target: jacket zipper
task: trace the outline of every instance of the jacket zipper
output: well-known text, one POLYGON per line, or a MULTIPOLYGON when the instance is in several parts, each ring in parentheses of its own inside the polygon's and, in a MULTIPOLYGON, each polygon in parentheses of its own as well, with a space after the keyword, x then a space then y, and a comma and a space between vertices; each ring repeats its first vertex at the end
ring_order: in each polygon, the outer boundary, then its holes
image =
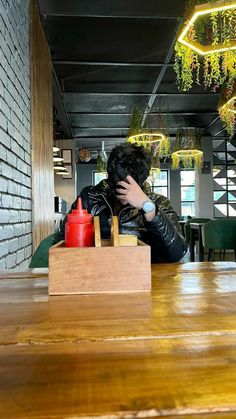
POLYGON ((110 209, 111 213, 112 217, 113 216, 113 212, 111 207, 109 203, 103 194, 101 194, 97 193, 96 196, 102 196, 105 201, 110 209))
POLYGON ((128 206, 125 208, 121 209, 120 213, 118 215, 118 220, 120 218, 120 214, 123 213, 121 212, 127 209, 134 208, 132 206, 128 206))
MULTIPOLYGON (((111 207, 109 203, 103 194, 99 194, 99 193, 95 195, 100 196, 102 196, 105 201, 110 209, 112 217, 114 215, 111 207)), ((123 211, 130 208, 134 208, 132 206, 128 206, 128 207, 121 209, 120 213, 118 215, 118 221, 120 217, 120 215, 122 212, 123 211)))

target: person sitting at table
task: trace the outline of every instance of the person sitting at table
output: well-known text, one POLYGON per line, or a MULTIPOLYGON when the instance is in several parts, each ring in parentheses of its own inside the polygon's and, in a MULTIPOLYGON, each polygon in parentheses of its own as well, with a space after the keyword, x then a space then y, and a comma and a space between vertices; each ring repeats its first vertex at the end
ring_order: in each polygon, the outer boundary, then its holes
MULTIPOLYGON (((101 229, 101 238, 110 238, 111 220, 112 215, 117 215, 119 222, 119 230, 120 234, 130 234, 135 235, 142 241, 151 246, 151 258, 152 262, 177 262, 184 256, 187 250, 187 245, 181 233, 177 215, 168 199, 162 195, 151 192, 149 184, 145 182, 148 178, 151 166, 151 156, 142 146, 134 144, 125 143, 114 147, 111 152, 107 164, 107 170, 108 178, 101 181, 98 185, 85 187, 81 192, 80 196, 82 200, 83 208, 87 209, 93 216, 99 216, 101 229)), ((65 217, 61 230, 62 238, 64 238, 65 225, 66 219, 65 217)), ((72 205, 70 212, 77 207, 78 196, 76 200, 72 205)))

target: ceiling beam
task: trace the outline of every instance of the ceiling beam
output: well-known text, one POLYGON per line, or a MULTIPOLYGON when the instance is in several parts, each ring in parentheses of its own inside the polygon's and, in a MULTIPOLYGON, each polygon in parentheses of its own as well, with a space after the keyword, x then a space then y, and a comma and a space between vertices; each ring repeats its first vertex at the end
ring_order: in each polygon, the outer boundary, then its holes
POLYGON ((226 130, 226 128, 224 128, 220 130, 216 133, 213 135, 216 137, 220 134, 226 130))
MULTIPOLYGON (((65 102, 64 97, 61 91, 60 85, 55 71, 54 66, 52 66, 52 70, 53 80, 55 84, 57 92, 57 96, 60 103, 60 105, 63 110, 63 117, 65 120, 66 128, 67 126, 68 130, 66 129, 67 132, 69 130, 69 133, 72 139, 73 135, 72 134, 72 130, 69 118, 67 111, 65 102)), ((57 97, 53 98, 56 99, 56 98, 57 97)), ((56 94, 55 95, 56 97, 56 94)))
POLYGON ((209 131, 207 130, 211 127, 219 120, 220 116, 219 115, 205 128, 204 132, 209 131))
POLYGON ((106 127, 108 126, 104 127, 84 127, 72 125, 72 129, 89 130, 129 130, 129 127, 106 127))
MULTIPOLYGON (((110 139, 111 140, 123 140, 127 138, 128 137, 124 135, 122 136, 112 135, 99 137, 97 136, 80 136, 76 135, 78 136, 73 136, 73 138, 79 140, 77 139, 86 140, 84 139, 91 140, 97 140, 99 141, 106 140, 106 141, 110 139)), ((200 138, 210 138, 214 139, 214 136, 208 135, 204 135, 200 138)), ((215 139, 227 139, 230 137, 226 136, 219 136, 215 139)), ((176 138, 176 135, 174 134, 170 134, 169 137, 172 138, 176 138)))
MULTIPOLYGON (((72 130, 89 131, 110 130, 111 131, 117 130, 124 131, 129 131, 130 127, 90 127, 72 126, 72 130)), ((143 128, 143 132, 150 131, 150 129, 153 131, 157 130, 159 128, 153 128, 147 129, 148 128, 143 128)), ((182 126, 181 129, 195 129, 196 127, 186 126, 182 126)), ((169 127, 169 130, 176 130, 179 128, 175 126, 176 127, 169 127)), ((199 129, 200 131, 204 129, 204 127, 197 127, 198 131, 199 129)))
POLYGON ((41 14, 44 19, 45 19, 50 16, 55 17, 73 17, 94 18, 100 18, 121 19, 139 19, 146 20, 144 19, 151 20, 176 20, 180 18, 177 16, 170 16, 150 15, 152 16, 145 15, 147 16, 141 15, 134 15, 136 14, 131 15, 117 14, 118 15, 112 14, 91 14, 79 12, 70 13, 60 12, 49 12, 47 13, 43 13, 41 14))
MULTIPOLYGON (((168 112, 153 112, 148 115, 151 116, 157 116, 161 114, 161 115, 184 116, 204 115, 206 114, 209 115, 214 115, 218 114, 218 111, 209 111, 205 110, 207 111, 193 111, 189 112, 181 111, 176 112, 172 111, 168 112)), ((130 113, 116 113, 110 112, 112 113, 96 112, 68 112, 68 115, 79 115, 98 116, 130 116, 132 115, 131 111, 130 113)))
MULTIPOLYGON (((165 64, 163 63, 156 63, 128 62, 122 62, 92 61, 77 61, 57 60, 53 60, 53 64, 56 65, 66 65, 93 66, 113 66, 120 67, 118 66, 135 67, 161 67, 165 64)), ((174 65, 170 63, 169 62, 168 66, 171 67, 174 65)))
POLYGON ((195 93, 191 92, 187 93, 178 93, 180 92, 172 93, 156 93, 155 95, 151 92, 145 92, 140 93, 134 92, 86 92, 67 92, 69 91, 65 92, 65 95, 69 95, 71 94, 81 96, 154 96, 167 97, 171 96, 186 97, 196 97, 200 96, 204 97, 213 96, 217 97, 220 95, 217 93, 212 92, 202 93, 195 93))
POLYGON ((151 97, 149 98, 148 103, 144 112, 141 123, 141 126, 144 126, 147 117, 156 99, 157 93, 157 91, 161 83, 166 71, 167 67, 170 62, 171 58, 173 54, 174 48, 176 41, 176 35, 178 31, 182 24, 183 19, 181 19, 177 27, 170 46, 165 59, 164 65, 161 69, 153 88, 151 97))

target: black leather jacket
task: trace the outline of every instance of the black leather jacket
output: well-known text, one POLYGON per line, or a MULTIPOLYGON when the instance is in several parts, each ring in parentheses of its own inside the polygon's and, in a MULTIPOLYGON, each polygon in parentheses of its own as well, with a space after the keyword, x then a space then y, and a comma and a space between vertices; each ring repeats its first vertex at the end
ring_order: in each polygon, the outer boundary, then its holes
MULTIPOLYGON (((119 234, 131 234, 136 235, 142 241, 151 246, 151 255, 152 263, 161 262, 177 262, 184 256, 187 250, 187 245, 183 237, 180 232, 177 215, 173 209, 168 199, 162 195, 151 193, 147 183, 146 183, 143 189, 145 193, 156 205, 157 215, 151 222, 147 222, 141 211, 127 204, 121 210, 118 216, 119 224, 119 234)), ((102 238, 109 238, 110 234, 111 218, 113 214, 112 204, 113 200, 113 195, 106 180, 102 180, 98 185, 86 187, 81 191, 81 195, 83 206, 89 213, 100 217, 101 234, 102 238)), ((71 210, 77 207, 77 200, 72 204, 71 210)), ((64 236, 64 231, 66 218, 62 225, 62 233, 64 236)))

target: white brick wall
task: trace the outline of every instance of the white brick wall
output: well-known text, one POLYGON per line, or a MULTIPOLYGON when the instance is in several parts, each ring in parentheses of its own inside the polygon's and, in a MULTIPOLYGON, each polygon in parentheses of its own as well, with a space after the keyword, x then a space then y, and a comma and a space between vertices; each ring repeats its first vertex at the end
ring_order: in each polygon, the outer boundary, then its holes
POLYGON ((29 0, 0 0, 0 269, 4 269, 18 267, 23 269, 28 267, 32 255, 31 200, 31 147, 30 124, 30 84, 29 61, 29 0))

